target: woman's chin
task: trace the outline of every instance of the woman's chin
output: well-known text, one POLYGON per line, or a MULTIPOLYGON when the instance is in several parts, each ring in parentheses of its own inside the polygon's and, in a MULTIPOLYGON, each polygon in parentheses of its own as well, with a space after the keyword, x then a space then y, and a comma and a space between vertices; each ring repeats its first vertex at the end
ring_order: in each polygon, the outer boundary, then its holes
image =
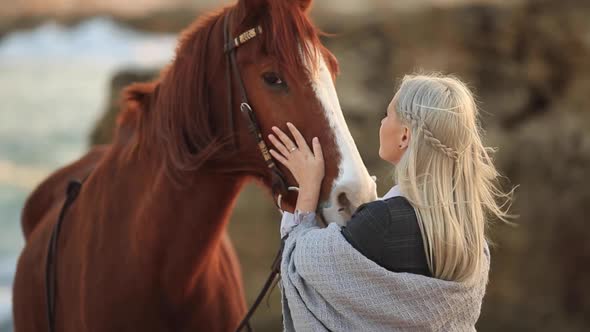
POLYGON ((379 152, 379 156, 383 161, 390 162, 388 157, 380 148, 379 152))
POLYGON ((395 166, 397 163, 398 162, 394 160, 393 156, 384 155, 380 148, 379 152, 379 156, 382 160, 395 166))

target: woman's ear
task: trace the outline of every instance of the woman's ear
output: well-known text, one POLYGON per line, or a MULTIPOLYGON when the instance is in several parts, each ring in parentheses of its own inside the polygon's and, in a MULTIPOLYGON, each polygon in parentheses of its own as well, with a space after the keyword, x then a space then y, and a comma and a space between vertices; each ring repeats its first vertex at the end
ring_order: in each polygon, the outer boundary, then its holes
POLYGON ((409 128, 405 126, 403 126, 402 129, 402 136, 400 142, 400 147, 401 149, 405 149, 409 146, 411 134, 411 132, 409 128))

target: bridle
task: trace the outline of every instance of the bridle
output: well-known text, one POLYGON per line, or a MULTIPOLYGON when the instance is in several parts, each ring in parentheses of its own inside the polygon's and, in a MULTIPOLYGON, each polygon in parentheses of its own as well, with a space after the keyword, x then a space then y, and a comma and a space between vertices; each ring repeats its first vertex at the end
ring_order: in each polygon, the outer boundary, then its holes
MULTIPOLYGON (((259 25, 244 32, 232 39, 230 38, 229 25, 230 11, 224 17, 223 27, 224 35, 224 51, 226 59, 226 77, 228 97, 228 109, 229 127, 233 134, 235 131, 233 111, 232 77, 236 77, 236 82, 238 86, 241 100, 239 106, 241 113, 245 115, 248 125, 249 131, 255 139, 259 150, 268 168, 270 169, 272 180, 271 186, 273 195, 277 197, 277 208, 282 209, 280 204, 282 196, 286 194, 289 190, 293 190, 293 187, 289 188, 286 183, 285 178, 281 171, 277 167, 270 154, 267 146, 264 140, 255 114, 249 102, 247 95, 239 69, 237 65, 236 56, 237 49, 249 41, 263 33, 261 25, 259 25)), ((238 146, 234 136, 233 141, 234 147, 238 146)))
MULTIPOLYGON (((288 187, 286 183, 285 178, 274 162, 263 139, 260 127, 252 108, 249 103, 241 75, 236 60, 236 52, 238 48, 252 39, 262 34, 262 27, 259 25, 240 34, 236 38, 230 39, 229 26, 230 11, 225 15, 223 24, 224 38, 224 51, 226 59, 226 75, 228 98, 228 113, 230 124, 230 131, 235 132, 233 112, 232 76, 235 77, 238 85, 241 99, 240 106, 240 110, 246 117, 250 133, 251 133, 257 142, 257 145, 267 165, 271 172, 272 180, 272 188, 273 196, 277 195, 277 206, 282 214, 282 196, 289 191, 297 190, 297 187, 288 187)), ((251 330, 249 321, 264 297, 275 280, 280 273, 280 264, 285 241, 285 237, 281 241, 280 247, 273 261, 271 268, 271 272, 258 296, 236 329, 236 332, 240 331, 245 327, 251 330)), ((234 146, 237 146, 234 135, 234 146)))
MULTIPOLYGON (((281 199, 288 191, 297 190, 297 187, 288 187, 283 175, 272 159, 262 135, 257 119, 249 103, 243 82, 236 62, 236 50, 250 40, 262 34, 261 26, 247 30, 234 39, 230 39, 228 25, 231 12, 225 15, 223 24, 224 38, 224 51, 226 59, 226 75, 228 98, 228 112, 230 129, 235 132, 233 113, 232 76, 235 76, 241 96, 240 111, 246 116, 250 133, 255 137, 258 147, 271 173, 273 195, 277 195, 277 206, 281 212, 281 199)), ((66 190, 66 199, 51 234, 47 252, 45 268, 46 303, 49 332, 55 332, 55 312, 57 285, 57 247, 60 230, 66 213, 79 194, 83 181, 70 181, 66 190)), ((271 271, 261 291, 236 330, 240 331, 245 327, 251 330, 249 320, 280 273, 280 265, 285 239, 283 238, 278 252, 271 267, 271 271)), ((238 147, 234 136, 234 147, 238 147)))

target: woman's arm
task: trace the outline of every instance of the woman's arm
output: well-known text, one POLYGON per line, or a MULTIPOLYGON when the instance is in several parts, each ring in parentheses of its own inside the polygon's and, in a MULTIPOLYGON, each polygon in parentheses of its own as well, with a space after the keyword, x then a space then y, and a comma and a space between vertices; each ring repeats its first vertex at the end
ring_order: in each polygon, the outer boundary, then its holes
POLYGON ((299 192, 296 205, 296 210, 303 212, 314 212, 317 210, 317 206, 319 198, 319 185, 317 189, 316 187, 309 188, 301 186, 299 188, 299 192))

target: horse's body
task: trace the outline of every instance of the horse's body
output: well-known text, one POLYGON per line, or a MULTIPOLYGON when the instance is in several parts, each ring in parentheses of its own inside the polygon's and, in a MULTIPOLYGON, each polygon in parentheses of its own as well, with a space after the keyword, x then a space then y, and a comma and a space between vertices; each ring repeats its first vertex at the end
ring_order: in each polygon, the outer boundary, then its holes
MULTIPOLYGON (((48 331, 45 291, 45 264, 49 239, 64 200, 66 183, 72 178, 85 179, 80 194, 64 217, 57 254, 56 331, 228 331, 234 329, 246 310, 240 270, 236 255, 226 233, 226 226, 239 191, 248 179, 255 179, 270 188, 270 175, 243 121, 237 121, 233 131, 239 144, 229 158, 225 158, 227 145, 216 145, 224 136, 219 133, 227 121, 227 98, 222 75, 218 75, 223 65, 220 16, 226 15, 227 9, 190 28, 181 42, 175 61, 156 82, 128 87, 115 140, 109 147, 95 148, 80 160, 56 172, 31 195, 23 211, 23 228, 27 243, 19 260, 14 286, 14 317, 16 331, 48 331), (213 65, 202 62, 205 57, 219 58, 213 65), (173 84, 188 81, 192 84, 173 84)), ((348 140, 348 129, 336 126, 342 122, 339 106, 316 91, 330 86, 311 88, 300 82, 291 86, 288 94, 264 94, 260 87, 246 86, 264 132, 268 133, 271 126, 284 119, 303 122, 308 112, 315 113, 314 123, 302 131, 307 140, 317 135, 323 143, 326 159, 326 176, 322 189, 326 220, 339 222, 348 216, 330 217, 334 209, 350 211, 363 202, 374 198, 374 185, 363 167, 358 168, 358 152, 348 140), (265 113, 280 107, 285 107, 285 113, 265 113), (345 190, 350 186, 356 186, 357 191, 345 190)), ((246 83, 259 77, 255 66, 249 61, 258 49, 248 45, 240 57, 246 83)), ((235 10, 246 24, 249 18, 259 20, 265 18, 249 15, 263 1, 242 1, 235 10)), ((302 14, 310 3, 303 0, 301 5, 282 4, 268 11, 271 18, 292 6, 299 6, 302 14)), ((267 34, 287 29, 267 22, 264 29, 267 34)), ((319 66, 326 83, 327 68, 322 58, 319 66)), ((293 207, 295 199, 289 195, 283 207, 293 207)), ((292 82, 304 72, 288 76, 292 82)), ((334 98, 333 83, 327 94, 334 98)), ((234 30, 243 29, 236 19, 234 30)), ((295 44, 290 51, 298 50, 295 44)))
MULTIPOLYGON (((204 330, 224 331, 233 329, 246 310, 236 256, 224 230, 232 202, 241 184, 237 179, 222 179, 204 174, 198 184, 214 189, 205 195, 199 193, 198 186, 179 194, 175 189, 159 186, 158 193, 150 190, 152 183, 143 181, 149 174, 113 167, 109 159, 116 154, 113 147, 84 184, 82 192, 65 219, 60 244, 58 274, 59 286, 57 331, 116 331, 125 330, 182 331, 186 327, 198 327, 197 321, 204 330), (81 221, 80 211, 91 211, 105 204, 114 204, 103 197, 116 196, 126 193, 130 199, 118 201, 125 209, 110 209, 126 215, 106 213, 97 218, 81 221), (115 181, 116 185, 100 186, 101 178, 119 173, 136 175, 115 181), (210 208, 193 211, 191 206, 198 200, 210 208), (176 216, 169 226, 156 221, 169 216, 176 216), (127 219, 132 223, 114 224, 110 221, 127 219), (186 211, 179 211, 177 206, 186 206, 186 211), (222 220, 210 224, 199 221, 222 220), (145 205, 146 201, 156 200, 155 204, 145 205), (198 310, 205 304, 207 310, 198 310), (216 181, 219 186, 210 186, 216 181)), ((26 242, 40 245, 28 245, 18 267, 28 267, 28 273, 20 273, 15 282, 15 317, 19 331, 46 331, 44 287, 45 270, 43 266, 50 234, 61 207, 62 195, 57 197, 48 212, 26 242)))
MULTIPOLYGON (((200 275, 193 289, 184 291, 181 286, 189 284, 189 280, 178 280, 177 289, 172 289, 171 279, 176 279, 173 270, 179 272, 178 276, 193 276, 196 271, 179 271, 194 265, 181 263, 182 259, 171 259, 178 262, 178 267, 171 263, 159 265, 155 260, 159 255, 167 255, 156 248, 139 248, 141 241, 133 233, 134 229, 128 225, 110 225, 107 219, 94 220, 91 226, 79 220, 68 221, 78 214, 76 210, 92 208, 101 194, 89 195, 86 191, 69 213, 64 226, 59 261, 68 263, 61 264, 58 271, 59 280, 58 313, 58 330, 78 331, 93 330, 103 331, 144 329, 165 330, 170 326, 183 326, 185 322, 171 315, 184 305, 190 306, 190 302, 183 303, 184 298, 203 299, 215 297, 221 294, 206 294, 207 288, 202 286, 223 281, 231 292, 227 297, 238 301, 242 298, 239 282, 230 275, 224 276, 223 271, 202 265, 204 270, 209 272, 200 275), (108 224, 108 228, 117 228, 116 232, 99 232, 108 224), (73 234, 85 239, 85 245, 80 245, 73 234), (170 310, 170 317, 160 311, 164 308, 170 310), (124 314, 125 319, 112 319, 124 314), (143 322, 149 322, 149 326, 143 326, 143 322), (167 286, 171 292, 163 291, 167 286), (69 288, 75 285, 75 291, 69 288)), ((46 254, 46 245, 28 246, 19 266, 39 266, 26 274, 21 273, 15 283, 15 314, 19 330, 46 330, 45 321, 42 314, 45 310, 45 299, 42 295, 44 275, 42 263, 46 254), (28 319, 34 312, 39 319, 28 319)), ((50 233, 60 207, 58 200, 29 239, 29 243, 48 243, 50 233)), ((196 242, 199 236, 195 236, 195 243, 186 247, 187 261, 191 258, 198 262, 197 254, 208 245, 196 242)), ((235 268, 233 256, 226 243, 212 237, 212 242, 221 243, 215 250, 228 255, 229 270, 235 268)), ((234 321, 243 312, 243 302, 239 306, 231 305, 226 308, 239 308, 238 312, 225 312, 234 321)), ((205 312, 212 317, 222 317, 224 312, 218 312, 212 307, 205 312)), ((156 229, 149 229, 149 218, 144 218, 145 223, 150 233, 158 242, 156 229)), ((96 174, 103 174, 113 169, 99 168, 96 174)), ((93 179, 88 179, 87 188, 93 188, 93 179)), ((138 183, 130 179, 120 184, 138 183)), ((228 321, 212 320, 212 322, 223 323, 228 321)), ((221 257, 221 254, 215 254, 208 257, 221 257)), ((134 202, 129 200, 121 203, 126 204, 134 202)), ((163 228, 163 236, 169 236, 163 228)), ((202 321, 205 317, 193 317, 202 321)), ((137 206, 129 206, 130 210, 137 206)))
POLYGON ((118 138, 112 145, 94 148, 80 160, 56 172, 41 184, 28 200, 23 215, 23 228, 28 244, 19 263, 19 270, 28 269, 27 273, 20 272, 15 281, 14 313, 18 331, 46 331, 45 273, 44 264, 50 235, 65 198, 65 189, 70 179, 82 179, 92 172, 84 184, 81 194, 67 214, 62 231, 58 260, 62 262, 57 272, 60 292, 58 298, 57 331, 134 331, 138 330, 175 331, 201 329, 215 331, 231 330, 246 311, 238 261, 225 229, 233 203, 244 179, 203 173, 194 180, 195 184, 179 191, 158 168, 158 163, 149 166, 139 161, 118 160, 128 146, 118 138), (78 217, 83 211, 108 212, 82 220, 78 217), (173 216, 178 218, 167 223, 155 222, 173 216), (131 220, 129 223, 113 224, 113 220, 131 220), (109 197, 128 197, 116 203, 109 197), (152 181, 145 181, 152 174, 160 174, 152 181), (104 205, 121 204, 122 206, 106 209, 104 205), (204 208, 194 209, 196 201, 204 208), (113 179, 105 185, 105 178, 113 179), (202 188, 208 188, 206 193, 200 192, 202 188))

